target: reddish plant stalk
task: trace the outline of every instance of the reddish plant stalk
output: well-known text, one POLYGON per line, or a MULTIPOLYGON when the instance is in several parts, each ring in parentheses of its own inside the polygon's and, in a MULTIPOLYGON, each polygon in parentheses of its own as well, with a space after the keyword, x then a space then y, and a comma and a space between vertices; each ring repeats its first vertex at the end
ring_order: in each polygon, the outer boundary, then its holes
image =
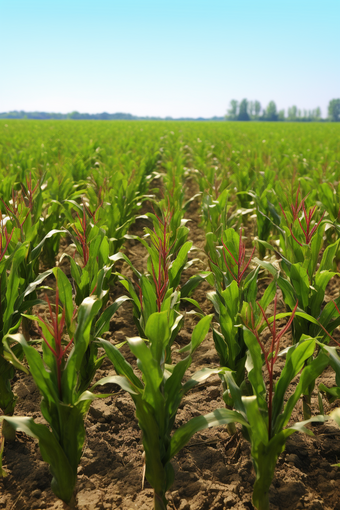
POLYGON ((164 217, 163 222, 154 211, 154 213, 158 221, 160 229, 162 230, 162 237, 159 236, 153 228, 155 239, 150 238, 153 245, 158 252, 159 256, 158 273, 156 276, 156 271, 153 262, 151 262, 152 268, 152 275, 156 291, 158 312, 160 312, 162 303, 166 293, 169 281, 168 264, 168 257, 172 247, 170 247, 167 238, 167 231, 173 214, 169 209, 164 217))
POLYGON ((49 308, 50 322, 46 322, 38 315, 39 319, 45 326, 55 341, 55 350, 50 344, 46 338, 41 328, 38 326, 39 331, 45 343, 55 358, 57 371, 57 379, 59 396, 62 400, 61 379, 61 372, 62 362, 67 350, 73 341, 73 337, 63 350, 62 343, 63 331, 65 323, 65 308, 63 309, 60 321, 58 317, 59 305, 59 293, 57 285, 56 292, 55 313, 53 313, 51 304, 47 295, 46 299, 49 308))
POLYGON ((248 267, 251 261, 255 251, 255 247, 254 247, 250 256, 248 262, 245 263, 245 259, 246 249, 245 245, 242 239, 242 229, 240 229, 239 250, 238 257, 237 261, 231 252, 224 243, 222 238, 222 243, 224 248, 223 253, 222 251, 225 264, 232 277, 237 283, 238 287, 240 286, 242 278, 243 278, 248 267), (229 266, 226 259, 226 254, 224 250, 231 256, 234 262, 237 267, 237 274, 234 273, 229 266))
POLYGON ((36 191, 39 185, 39 181, 33 189, 32 186, 32 178, 31 173, 30 171, 29 177, 26 178, 27 190, 27 192, 22 183, 21 186, 23 195, 25 195, 26 199, 25 203, 30 210, 31 211, 32 211, 33 205, 33 198, 36 191))
POLYGON ((12 191, 12 201, 13 205, 12 208, 1 199, 9 216, 15 221, 21 232, 22 237, 22 239, 24 235, 23 230, 23 226, 28 217, 31 212, 30 208, 21 223, 19 216, 20 216, 19 209, 19 205, 25 205, 20 200, 17 193, 16 195, 13 188, 12 191))
MULTIPOLYGON (((2 232, 0 235, 0 262, 1 262, 6 253, 7 250, 12 238, 13 234, 13 229, 10 235, 8 234, 6 226, 2 228, 2 232), (5 241, 6 239, 5 245, 4 247, 3 243, 3 234, 5 237, 5 241)), ((0 212, 0 222, 2 219, 2 217, 0 212)))
MULTIPOLYGON (((103 201, 100 201, 97 207, 93 212, 84 204, 83 203, 83 207, 85 207, 86 211, 88 214, 92 219, 94 224, 95 224, 99 221, 96 218, 97 213, 102 206, 103 205, 103 201)), ((100 200, 101 192, 101 186, 99 189, 99 200, 100 200)))
MULTIPOLYGON (((299 183, 295 199, 295 203, 292 203, 290 207, 291 207, 293 216, 293 222, 295 222, 298 217, 300 211, 304 202, 308 196, 309 192, 304 198, 302 198, 299 204, 300 184, 301 183, 299 183)), ((285 218, 287 223, 288 223, 287 217, 285 212, 280 202, 279 204, 282 212, 285 218)))
MULTIPOLYGON (((305 239, 305 244, 310 245, 312 238, 320 224, 326 212, 323 213, 319 222, 312 227, 311 226, 312 219, 317 207, 316 205, 307 211, 305 205, 305 201, 308 195, 306 195, 301 201, 298 205, 298 197, 300 189, 300 185, 299 185, 296 196, 295 204, 291 204, 292 211, 293 215, 293 223, 289 225, 289 229, 292 236, 295 241, 301 246, 304 245, 299 241, 298 241, 293 232, 292 227, 296 220, 298 220, 299 225, 304 235, 305 239), (306 228, 304 228, 300 219, 299 214, 302 209, 306 225, 306 228)), ((288 225, 287 217, 285 212, 281 204, 279 204, 286 221, 288 225)))
POLYGON ((87 264, 89 259, 89 247, 87 243, 87 226, 86 209, 84 205, 83 208, 83 216, 82 220, 77 212, 76 214, 77 216, 81 227, 82 233, 75 225, 71 225, 76 234, 76 237, 81 246, 83 254, 83 256, 84 268, 87 264))
POLYGON ((264 310, 260 304, 258 303, 262 316, 261 324, 256 328, 253 310, 251 310, 251 330, 255 336, 264 356, 265 362, 269 377, 268 409, 268 436, 270 441, 272 434, 272 403, 273 397, 274 375, 274 366, 279 353, 279 347, 281 339, 288 330, 294 318, 295 313, 298 306, 298 300, 285 327, 278 333, 277 332, 276 318, 277 302, 277 296, 276 294, 274 304, 274 318, 272 326, 269 322, 264 310), (258 330, 262 325, 264 321, 265 321, 271 333, 272 337, 271 343, 268 351, 267 352, 260 338, 258 330))

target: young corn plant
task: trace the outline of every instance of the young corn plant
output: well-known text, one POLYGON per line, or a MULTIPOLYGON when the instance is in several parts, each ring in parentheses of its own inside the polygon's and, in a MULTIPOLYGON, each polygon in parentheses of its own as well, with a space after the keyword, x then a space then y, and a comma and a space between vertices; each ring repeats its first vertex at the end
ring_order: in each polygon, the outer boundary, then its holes
POLYGON ((339 240, 329 245, 322 252, 324 230, 323 213, 318 222, 314 221, 316 210, 316 205, 307 209, 306 204, 307 195, 299 201, 300 185, 296 193, 295 200, 290 206, 291 211, 286 210, 280 205, 286 224, 280 234, 280 245, 281 251, 276 251, 276 255, 280 260, 281 267, 288 277, 283 277, 275 266, 264 261, 258 263, 273 275, 283 294, 287 308, 292 311, 296 300, 298 300, 299 311, 303 311, 310 316, 311 320, 296 314, 293 323, 293 342, 299 341, 302 334, 310 335, 314 337, 322 333, 318 323, 313 322, 313 318, 321 322, 326 328, 329 317, 328 309, 323 314, 323 305, 326 288, 331 278, 337 274, 334 270, 339 244, 339 240))
MULTIPOLYGON (((58 238, 62 231, 54 228, 47 232, 44 223, 41 219, 43 204, 42 190, 44 177, 37 181, 36 185, 33 187, 31 174, 26 179, 26 186, 22 182, 20 191, 12 189, 12 199, 6 203, 1 199, 1 206, 5 209, 6 214, 5 218, 0 211, 0 227, 2 239, 5 235, 4 227, 6 230, 6 235, 10 237, 10 242, 6 246, 6 257, 9 257, 18 250, 20 246, 25 246, 25 257, 21 258, 21 263, 16 266, 17 277, 20 277, 20 286, 23 290, 27 288, 37 279, 39 279, 39 258, 44 247, 51 239, 58 238)), ((25 317, 22 322, 22 326, 25 333, 29 329, 29 325, 25 317)), ((31 294, 30 299, 36 300, 35 286, 31 294)))
POLYGON ((120 259, 124 260, 131 268, 135 276, 135 283, 122 275, 119 276, 122 284, 128 291, 133 301, 134 308, 133 313, 135 323, 142 338, 146 338, 145 330, 150 316, 156 312, 168 311, 172 337, 167 349, 167 362, 171 361, 171 346, 183 323, 183 317, 179 311, 181 297, 186 298, 193 289, 201 282, 203 277, 195 276, 189 280, 181 288, 180 286, 183 270, 189 266, 193 261, 188 263, 188 254, 192 246, 192 242, 187 241, 189 230, 181 220, 181 215, 168 209, 161 218, 156 213, 147 215, 153 222, 153 229, 145 228, 146 235, 143 239, 137 238, 144 246, 148 252, 147 273, 143 274, 138 271, 124 254, 119 253, 109 258, 114 262, 120 259))
MULTIPOLYGON (((213 329, 213 338, 220 361, 220 366, 228 368, 234 372, 237 383, 241 385, 244 380, 247 347, 244 341, 244 333, 242 328, 238 327, 242 321, 241 314, 247 303, 255 304, 257 292, 257 283, 259 268, 249 268, 255 251, 255 246, 247 258, 246 249, 241 230, 239 234, 233 229, 226 229, 223 234, 221 241, 222 246, 216 247, 211 236, 207 235, 207 243, 206 250, 209 256, 211 270, 214 276, 214 285, 216 290, 209 292, 208 297, 214 305, 216 321, 216 325, 213 329)), ((232 408, 233 402, 228 386, 228 381, 221 374, 224 400, 228 407, 232 408)), ((267 289, 261 301, 263 306, 267 307, 275 293, 275 286, 273 282, 267 289)))
POLYGON ((112 264, 109 259, 110 249, 110 244, 102 228, 97 225, 100 206, 93 212, 83 203, 82 207, 78 206, 82 214, 76 213, 76 219, 71 226, 73 231, 69 232, 74 241, 75 247, 74 257, 66 255, 69 258, 71 266, 71 273, 75 287, 75 299, 77 306, 87 297, 97 292, 97 284, 99 279, 104 290, 108 290, 109 286, 112 282, 112 264))
POLYGON ((319 221, 315 220, 317 209, 316 205, 309 207, 306 206, 307 195, 300 200, 300 185, 296 193, 295 199, 286 209, 279 203, 284 220, 275 214, 279 218, 275 225, 279 233, 279 243, 280 251, 270 245, 264 240, 258 239, 259 244, 276 252, 277 257, 281 259, 282 268, 289 276, 291 264, 301 264, 308 274, 311 279, 314 275, 323 245, 323 239, 325 227, 327 220, 323 220, 325 212, 321 214, 319 221))
MULTIPOLYGON (((331 302, 324 306, 324 300, 327 286, 330 281, 337 273, 332 271, 336 254, 338 250, 339 240, 324 249, 319 267, 311 276, 303 263, 299 262, 291 264, 286 260, 281 263, 282 267, 289 268, 288 278, 284 278, 278 269, 274 265, 264 261, 257 261, 259 265, 270 271, 282 292, 284 301, 288 311, 293 311, 296 302, 298 302, 298 309, 295 315, 292 326, 292 337, 293 343, 297 343, 305 335, 317 338, 321 341, 327 343, 329 340, 329 336, 337 325, 336 321, 332 320, 336 313, 335 308, 331 302)), ((314 387, 313 383, 307 392, 306 390, 303 400, 304 412, 305 419, 308 419, 311 415, 311 395, 314 387)), ((315 255, 315 261, 319 258, 315 255)))
POLYGON ((280 353, 280 341, 289 328, 297 309, 297 302, 291 314, 277 314, 277 296, 275 296, 273 317, 267 318, 264 308, 259 304, 262 321, 258 324, 253 309, 248 317, 248 327, 244 326, 244 339, 248 349, 246 367, 252 395, 245 396, 240 387, 236 382, 234 374, 230 372, 225 373, 236 410, 241 414, 248 424, 242 427, 242 432, 245 438, 251 445, 251 453, 256 476, 253 492, 253 504, 257 510, 269 510, 269 489, 273 479, 277 460, 280 454, 284 451, 286 442, 289 436, 297 431, 313 435, 306 425, 311 422, 324 421, 325 417, 319 416, 287 426, 294 408, 300 397, 322 372, 329 363, 329 358, 324 352, 320 352, 317 357, 313 358, 316 345, 315 339, 304 336, 299 342, 280 353), (278 356, 286 355, 285 365, 276 381, 274 379, 274 369, 278 356), (292 380, 300 373, 298 385, 285 403, 285 395, 292 380), (280 331, 276 320, 283 316, 291 315, 288 322, 280 331), (269 329, 271 337, 266 344, 262 339, 262 332, 265 327, 269 329), (307 359, 311 361, 306 365, 307 359), (265 368, 265 375, 263 369, 263 364, 265 368))
MULTIPOLYGON (((16 363, 12 365, 7 359, 4 350, 3 340, 6 335, 12 332, 16 332, 19 328, 21 321, 21 314, 25 312, 35 305, 42 302, 35 297, 37 287, 39 287, 47 276, 51 274, 51 270, 41 274, 26 287, 26 282, 20 278, 20 269, 25 262, 29 248, 27 244, 17 244, 14 248, 11 244, 13 235, 7 232, 5 225, 0 232, 0 347, 0 409, 6 415, 12 415, 16 404, 16 398, 11 388, 11 380, 14 376, 16 367, 26 370, 19 360, 22 358, 22 350, 20 346, 15 348, 16 363)), ((13 430, 9 427, 5 425, 3 428, 3 435, 9 440, 14 438, 13 430)), ((27 335, 27 330, 23 332, 27 335)))
MULTIPOLYGON (((157 163, 158 155, 156 154, 144 159, 138 164, 130 158, 130 154, 126 154, 119 163, 119 167, 107 173, 107 185, 102 194, 102 199, 103 203, 98 212, 98 216, 99 222, 105 230, 105 234, 110 242, 110 255, 117 253, 125 240, 130 226, 135 220, 137 213, 140 209, 144 200, 150 198, 145 194, 148 192, 149 184, 152 178, 152 173, 157 163), (122 168, 123 164, 126 168, 122 168)), ((92 173, 92 178, 96 178, 96 174, 92 173)), ((91 190, 88 193, 91 198, 91 190)))
POLYGON ((224 231, 228 228, 234 228, 235 230, 239 228, 243 218, 244 217, 254 210, 250 209, 239 209, 235 210, 234 202, 230 198, 230 189, 224 189, 223 192, 214 198, 211 194, 205 192, 202 196, 201 206, 202 222, 203 227, 206 233, 214 233, 214 241, 217 242, 221 237, 224 231))
POLYGON ((276 173, 266 168, 265 172, 261 172, 259 181, 256 185, 254 191, 248 191, 248 195, 253 198, 256 208, 256 230, 258 239, 264 241, 264 243, 259 242, 258 247, 260 258, 263 259, 266 254, 266 243, 270 237, 273 226, 277 224, 279 220, 279 216, 277 215, 276 210, 272 202, 275 197, 273 190, 273 184, 276 177, 276 173))
MULTIPOLYGON (((265 261, 255 260, 259 265, 270 272, 273 276, 283 294, 284 300, 288 310, 292 311, 296 301, 298 299, 299 312, 303 312, 309 316, 296 314, 293 323, 293 342, 298 342, 302 334, 315 336, 323 334, 319 322, 326 328, 329 322, 332 317, 329 312, 329 306, 324 307, 324 301, 326 289, 329 282, 337 273, 333 271, 334 263, 339 245, 339 239, 336 242, 328 246, 323 252, 320 259, 319 252, 315 255, 315 259, 320 261, 318 268, 317 267, 311 275, 303 263, 299 262, 293 264, 286 260, 281 260, 281 266, 287 274, 287 279, 277 267, 277 266, 265 261)), ((332 314, 334 314, 334 307, 332 307, 332 314)))
POLYGON ((12 347, 13 343, 19 344, 23 349, 32 376, 42 396, 41 411, 49 426, 35 423, 33 418, 1 416, 0 419, 15 429, 22 431, 38 440, 42 457, 50 466, 52 477, 51 487, 56 496, 65 502, 72 504, 77 475, 77 468, 80 460, 85 439, 84 418, 94 398, 108 396, 94 394, 93 391, 96 386, 117 381, 115 377, 101 379, 89 389, 81 375, 88 364, 86 357, 90 345, 93 340, 92 331, 102 331, 109 318, 99 318, 96 324, 94 323, 103 302, 96 296, 86 297, 77 310, 77 322, 74 326, 74 336, 65 338, 65 325, 74 318, 71 284, 65 279, 59 280, 61 272, 57 275, 56 296, 54 306, 47 297, 49 319, 36 317, 42 339, 42 357, 34 347, 28 344, 22 334, 8 334, 4 341, 7 357, 14 364, 15 358, 12 347))
POLYGON ((188 355, 178 363, 169 365, 165 363, 167 347, 171 339, 172 334, 169 322, 169 310, 159 312, 155 312, 150 316, 145 330, 147 341, 139 337, 128 339, 128 344, 131 351, 137 358, 138 367, 141 372, 141 378, 138 377, 117 348, 107 341, 101 339, 100 344, 105 350, 107 355, 112 362, 120 379, 120 386, 131 395, 136 407, 136 414, 143 436, 143 443, 145 454, 145 468, 146 478, 154 490, 154 510, 165 510, 167 506, 166 493, 170 488, 174 480, 174 472, 171 461, 175 454, 188 442, 196 431, 216 425, 227 424, 234 421, 239 421, 246 425, 246 422, 241 415, 233 411, 225 409, 219 409, 207 415, 194 418, 173 432, 177 412, 183 396, 191 389, 213 374, 219 373, 222 369, 203 368, 184 383, 183 380, 185 374, 192 362, 192 357, 195 351, 204 339, 209 329, 212 316, 207 316, 200 320, 193 332, 191 342, 187 347, 188 355))

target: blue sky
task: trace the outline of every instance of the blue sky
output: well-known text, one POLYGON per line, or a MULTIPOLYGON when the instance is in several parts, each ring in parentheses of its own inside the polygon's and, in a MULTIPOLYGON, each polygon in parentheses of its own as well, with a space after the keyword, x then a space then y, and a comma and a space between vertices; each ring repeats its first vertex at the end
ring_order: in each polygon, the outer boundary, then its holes
POLYGON ((264 107, 272 99, 281 110, 295 104, 302 109, 311 109, 320 106, 325 117, 329 99, 340 97, 340 39, 339 34, 340 0, 334 0, 265 0, 110 0, 44 0, 0 0, 0 111, 16 110, 69 112, 75 110, 82 112, 126 112, 138 115, 211 117, 224 115, 231 99, 258 99, 264 107))

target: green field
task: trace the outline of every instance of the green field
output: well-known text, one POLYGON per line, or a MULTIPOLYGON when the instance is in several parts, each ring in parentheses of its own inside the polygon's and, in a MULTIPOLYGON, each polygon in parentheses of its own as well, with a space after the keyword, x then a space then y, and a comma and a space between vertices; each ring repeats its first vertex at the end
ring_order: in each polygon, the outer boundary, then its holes
MULTIPOLYGON (((37 488, 46 492, 43 508, 52 508, 56 497, 81 509, 81 487, 76 471, 86 468, 85 444, 90 421, 103 398, 118 398, 126 392, 141 434, 145 463, 145 477, 153 498, 148 504, 158 510, 177 509, 182 497, 199 510, 213 504, 202 488, 194 489, 203 502, 199 505, 181 483, 180 456, 193 435, 207 428, 212 442, 215 430, 225 435, 223 445, 235 440, 250 445, 248 457, 253 465, 251 486, 239 492, 233 506, 239 509, 249 499, 257 510, 302 508, 293 494, 290 503, 275 496, 273 487, 279 487, 275 473, 293 433, 318 434, 320 427, 338 443, 340 419, 340 335, 339 252, 340 232, 340 125, 335 123, 206 122, 98 121, 0 121, 0 422, 0 474, 12 482, 0 502, 0 509, 15 504, 17 492, 24 492, 26 508, 31 508, 29 482, 23 485, 13 474, 15 462, 20 463, 18 441, 27 441, 20 431, 39 441, 40 455, 50 468, 51 492, 38 483, 37 488), (33 379, 37 394, 32 410, 16 390, 33 379), (183 417, 183 402, 194 403, 198 391, 208 400, 207 406, 183 417), (209 378, 218 385, 218 397, 206 398, 209 378), (214 352, 203 364, 205 344, 214 352), (171 496, 175 486, 177 501, 171 496)), ((312 479, 304 484, 304 491, 313 491, 314 499, 321 498, 325 509, 331 509, 340 492, 316 486, 312 479)), ((323 454, 324 472, 339 480, 338 445, 323 454)), ((110 500, 111 509, 142 505, 139 481, 130 498, 110 500)), ((144 459, 130 463, 142 473, 144 459)), ((102 480, 99 484, 105 494, 113 490, 102 480)), ((127 436, 131 416, 120 427, 127 436)))

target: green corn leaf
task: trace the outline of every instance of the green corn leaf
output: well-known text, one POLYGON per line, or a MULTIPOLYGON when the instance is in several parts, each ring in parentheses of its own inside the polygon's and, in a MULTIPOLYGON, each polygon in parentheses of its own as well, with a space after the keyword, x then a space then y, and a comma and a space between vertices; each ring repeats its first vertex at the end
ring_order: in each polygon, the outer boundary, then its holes
POLYGON ((72 318, 73 318, 74 308, 72 293, 73 292, 71 283, 67 277, 61 269, 56 267, 52 270, 54 275, 56 279, 59 292, 59 297, 62 303, 65 310, 65 319, 68 331, 71 332, 72 318))
POLYGON ((6 296, 7 305, 5 310, 3 314, 3 325, 2 330, 5 335, 11 327, 12 323, 12 317, 15 311, 15 304, 19 296, 19 292, 21 279, 19 272, 19 267, 23 262, 27 254, 28 246, 22 244, 19 249, 15 252, 12 263, 12 267, 7 281, 6 296))
POLYGON ((54 235, 64 233, 65 235, 65 230, 61 230, 53 229, 45 235, 45 236, 41 241, 31 252, 31 257, 30 255, 31 261, 33 261, 38 257, 39 257, 41 250, 43 247, 46 240, 54 236, 54 235))
POLYGON ((22 371, 27 374, 29 374, 29 371, 24 364, 20 361, 16 355, 14 347, 10 343, 10 339, 20 344, 19 338, 23 335, 19 334, 21 333, 13 334, 8 333, 3 339, 4 352, 3 355, 5 359, 9 362, 17 369, 22 371))
POLYGON ((152 285, 147 277, 143 275, 140 280, 140 285, 142 290, 143 300, 143 311, 146 323, 152 314, 157 312, 156 294, 152 285))
POLYGON ((224 374, 224 377, 228 384, 228 388, 230 392, 233 401, 233 405, 238 412, 246 419, 246 413, 244 404, 242 400, 242 392, 238 385, 236 383, 234 377, 234 373, 230 371, 226 371, 224 374))
POLYGON ((317 274, 319 274, 324 271, 333 270, 334 265, 334 261, 339 245, 340 240, 338 239, 336 242, 327 246, 323 253, 321 262, 317 272, 317 274))
POLYGON ((222 368, 216 368, 212 369, 205 367, 193 374, 189 380, 183 385, 183 392, 184 394, 194 387, 203 382, 207 379, 212 375, 220 374, 224 373, 226 369, 222 368))
MULTIPOLYGON (((156 359, 153 356, 151 351, 142 339, 138 337, 134 338, 129 338, 128 343, 131 351, 136 357, 138 361, 138 365, 143 375, 143 379, 145 383, 144 393, 143 397, 147 403, 151 406, 154 411, 155 415, 160 418, 156 420, 160 424, 160 428, 164 426, 164 398, 160 390, 160 387, 163 382, 163 374, 160 366, 156 359)), ((164 434, 164 430, 162 430, 162 435, 164 434)))
POLYGON ((181 248, 175 259, 172 264, 169 271, 169 283, 170 287, 175 288, 179 285, 182 271, 186 263, 188 254, 191 248, 193 243, 191 241, 187 241, 181 248))
POLYGON ((89 345, 92 322, 96 316, 101 306, 101 300, 91 296, 86 298, 81 304, 78 311, 78 324, 74 336, 74 346, 68 358, 66 366, 62 374, 62 387, 63 401, 73 405, 76 396, 75 388, 77 388, 78 376, 83 360, 84 355, 89 345))
POLYGON ((340 408, 336 408, 338 409, 333 410, 330 414, 331 419, 335 421, 340 428, 340 408))
POLYGON ((57 386, 52 374, 46 370, 44 363, 38 351, 28 344, 22 334, 17 334, 15 335, 10 335, 7 337, 19 343, 23 349, 29 365, 32 376, 40 392, 46 400, 48 402, 52 402, 58 406, 59 396, 56 389, 57 386))
POLYGON ((340 398, 340 387, 338 386, 332 387, 328 387, 322 383, 319 386, 319 390, 325 392, 330 403, 332 403, 338 399, 340 398))
POLYGON ((135 269, 135 268, 126 255, 120 252, 117 253, 109 257, 110 260, 114 263, 120 260, 124 260, 129 266, 131 268, 138 278, 139 280, 142 276, 142 274, 135 269))
MULTIPOLYGON (((54 493, 61 499, 67 503, 71 500, 76 482, 76 476, 65 453, 53 434, 46 425, 36 424, 32 418, 15 416, 17 417, 6 417, 6 420, 15 430, 23 432, 30 436, 39 440, 39 445, 42 457, 50 466, 53 478, 51 486, 54 493)), ((5 417, 0 417, 1 422, 5 417)))
POLYGON ((263 362, 261 349, 254 334, 246 328, 243 328, 244 334, 244 339, 249 351, 247 355, 246 363, 245 365, 248 372, 248 377, 251 384, 253 388, 253 390, 259 401, 261 409, 267 410, 266 395, 266 388, 265 384, 263 380, 262 371, 263 362))
POLYGON ((73 258, 67 255, 68 260, 69 258, 71 269, 71 273, 72 277, 77 285, 81 285, 81 283, 82 271, 80 267, 75 261, 73 258))
POLYGON ((174 417, 180 403, 182 399, 183 395, 186 391, 186 385, 182 386, 182 381, 186 371, 190 366, 192 362, 191 356, 189 356, 184 359, 180 361, 172 367, 172 372, 170 376, 166 381, 164 387, 164 394, 167 395, 166 404, 166 412, 171 418, 174 417))
POLYGON ((302 306, 305 311, 308 307, 309 301, 309 288, 310 284, 308 275, 306 269, 302 265, 298 264, 292 264, 290 274, 290 279, 293 287, 299 300, 300 306, 302 306))
POLYGON ((28 285, 23 294, 23 298, 25 298, 30 294, 35 291, 37 287, 41 285, 41 284, 48 276, 52 274, 53 270, 48 270, 43 273, 39 274, 35 280, 31 283, 28 285))
POLYGON ((191 276, 187 281, 181 288, 181 297, 183 298, 187 298, 197 287, 201 282, 206 281, 211 284, 212 283, 211 280, 212 273, 210 272, 202 272, 202 273, 195 275, 191 276))
POLYGON ((107 355, 110 360, 113 364, 115 369, 118 374, 126 377, 133 385, 143 391, 143 385, 136 375, 135 375, 131 366, 125 359, 116 346, 112 345, 109 341, 99 338, 98 341, 100 345, 104 348, 107 355))
POLYGON ((153 313, 149 318, 146 324, 145 331, 146 335, 150 342, 150 348, 152 356, 157 363, 160 364, 164 355, 164 352, 168 343, 170 339, 169 316, 168 311, 163 311, 161 312, 153 313))
POLYGON ((109 329, 110 321, 112 317, 124 302, 131 300, 128 296, 122 296, 117 298, 114 303, 107 307, 105 311, 101 315, 95 325, 95 332, 93 336, 98 337, 109 329))
POLYGON ((290 383, 303 367, 306 360, 310 358, 313 354, 315 349, 315 339, 308 339, 310 340, 305 340, 298 343, 295 348, 290 350, 287 356, 287 360, 276 385, 275 386, 275 391, 273 401, 273 405, 272 424, 274 424, 277 418, 281 412, 283 407, 284 399, 285 394, 290 383))
POLYGON ((338 347, 331 347, 327 345, 317 342, 318 344, 324 352, 328 354, 329 358, 329 362, 335 373, 336 377, 336 383, 340 388, 340 358, 337 351, 338 347))
POLYGON ((211 315, 206 316, 202 319, 199 322, 195 327, 193 331, 190 346, 191 344, 190 353, 190 354, 194 354, 193 353, 203 341, 205 338, 209 330, 211 321, 213 317, 212 313, 211 315))
POLYGON ((217 409, 213 412, 203 416, 194 417, 175 431, 171 439, 169 448, 167 454, 167 459, 170 460, 184 447, 195 433, 201 430, 215 426, 220 426, 232 423, 239 423, 245 427, 249 427, 249 425, 242 415, 234 411, 223 409, 217 409))
MULTIPOLYGON (((94 389, 98 386, 104 385, 107 384, 114 384, 119 385, 122 389, 126 391, 132 395, 135 395, 140 394, 139 388, 134 387, 131 383, 125 376, 119 376, 109 376, 102 378, 93 385, 89 390, 89 392, 84 392, 83 395, 90 392, 92 393, 94 389)), ((95 395, 95 398, 99 397, 101 395, 95 395)), ((78 399, 81 400, 83 399, 82 396, 78 399)))
POLYGON ((260 408, 258 402, 256 395, 251 396, 243 396, 242 401, 250 428, 250 431, 252 439, 252 450, 257 449, 260 443, 263 443, 263 445, 267 445, 269 440, 268 433, 268 424, 264 418, 260 408))
POLYGON ((302 372, 298 383, 293 394, 289 398, 287 403, 284 408, 282 415, 278 416, 276 424, 273 419, 274 426, 277 431, 281 429, 286 426, 290 418, 294 408, 301 395, 304 393, 309 386, 315 382, 316 378, 320 376, 329 363, 328 357, 325 354, 321 353, 307 365, 305 367, 302 372))

